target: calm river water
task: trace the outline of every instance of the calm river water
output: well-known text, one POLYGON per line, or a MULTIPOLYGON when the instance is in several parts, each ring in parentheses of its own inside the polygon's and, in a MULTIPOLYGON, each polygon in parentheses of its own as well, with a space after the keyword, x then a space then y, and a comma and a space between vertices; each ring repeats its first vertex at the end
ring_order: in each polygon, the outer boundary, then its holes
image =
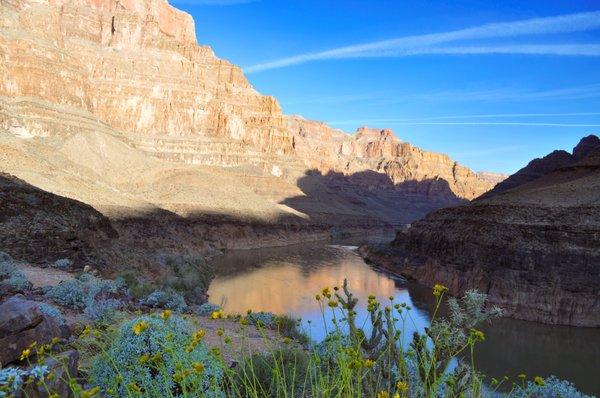
MULTIPOLYGON (((291 315, 302 319, 302 323, 313 339, 320 340, 326 333, 321 313, 314 296, 325 286, 339 286, 346 277, 351 290, 359 299, 359 319, 366 319, 366 299, 369 294, 374 294, 383 303, 393 296, 396 302, 404 302, 412 307, 412 321, 405 323, 405 334, 408 341, 414 330, 421 330, 428 325, 433 303, 431 289, 376 270, 369 266, 353 250, 353 246, 318 243, 304 245, 229 252, 215 259, 217 274, 209 289, 210 301, 220 305, 228 311, 243 313, 248 309, 291 315)), ((600 396, 600 329, 560 327, 506 319, 495 320, 492 326, 482 328, 486 333, 486 341, 480 344, 476 357, 477 367, 490 377, 500 378, 506 374, 514 380, 519 373, 524 373, 531 377, 538 375, 546 377, 552 374, 574 382, 581 391, 600 396)))

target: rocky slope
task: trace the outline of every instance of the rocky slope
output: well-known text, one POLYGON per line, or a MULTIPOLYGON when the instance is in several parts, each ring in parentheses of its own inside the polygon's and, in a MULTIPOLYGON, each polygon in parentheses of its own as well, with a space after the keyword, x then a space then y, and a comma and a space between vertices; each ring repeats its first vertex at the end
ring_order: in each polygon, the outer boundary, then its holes
POLYGON ((0 170, 11 174, 39 188, 89 204, 109 218, 121 236, 142 235, 148 230, 162 231, 166 214, 178 228, 177 234, 156 237, 156 245, 170 236, 183 236, 191 225, 202 230, 201 240, 209 236, 208 245, 222 248, 284 243, 325 236, 332 230, 382 229, 410 222, 437 208, 473 199, 491 188, 503 176, 481 176, 444 156, 421 150, 399 140, 388 130, 360 129, 352 136, 319 123, 284 115, 275 99, 257 93, 238 67, 216 57, 209 47, 197 45, 192 17, 170 6, 165 0, 0 0, 0 170))
POLYGON ((441 283, 449 287, 454 295, 468 289, 476 288, 489 294, 491 302, 502 307, 508 316, 547 323, 583 326, 600 326, 600 142, 596 135, 584 138, 571 154, 556 152, 540 160, 534 161, 511 177, 492 195, 463 206, 438 210, 399 234, 390 246, 362 248, 362 253, 370 260, 404 275, 429 285, 441 283))

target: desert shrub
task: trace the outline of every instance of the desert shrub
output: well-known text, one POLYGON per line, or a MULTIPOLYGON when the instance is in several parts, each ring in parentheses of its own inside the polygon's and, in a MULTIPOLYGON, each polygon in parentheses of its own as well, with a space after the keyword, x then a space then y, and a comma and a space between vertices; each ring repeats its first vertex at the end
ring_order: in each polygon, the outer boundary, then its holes
POLYGON ((201 340, 202 333, 193 334, 189 323, 176 316, 164 317, 142 316, 124 323, 107 351, 97 356, 91 368, 90 381, 101 388, 106 397, 135 396, 161 397, 174 396, 221 396, 221 385, 223 370, 219 357, 207 348, 201 340))
POLYGON ((193 311, 196 315, 203 316, 208 316, 212 314, 214 312, 222 310, 222 308, 218 305, 208 302, 207 302, 200 305, 197 305, 193 307, 193 311))
POLYGON ((281 336, 288 337, 303 345, 309 344, 310 339, 306 333, 300 328, 301 320, 299 319, 294 319, 287 315, 278 315, 275 324, 275 328, 281 336))
POLYGON ((59 259, 55 261, 55 262, 51 264, 51 267, 59 269, 65 269, 69 268, 73 264, 71 260, 66 258, 62 258, 64 259, 59 259))
POLYGON ((187 305, 183 296, 177 293, 173 292, 167 292, 159 290, 156 290, 147 297, 143 302, 146 305, 156 308, 163 308, 172 310, 177 312, 181 312, 187 309, 187 305))
POLYGON ((86 307, 86 295, 84 283, 77 279, 72 279, 74 280, 62 281, 58 285, 47 288, 44 293, 45 297, 54 301, 60 305, 80 310, 86 307))
POLYGON ((115 312, 121 308, 122 308, 123 304, 122 300, 111 298, 106 299, 94 299, 85 307, 84 312, 89 318, 95 321, 110 321, 115 312))
POLYGON ((155 290, 159 287, 155 284, 141 279, 136 271, 129 269, 121 272, 119 276, 123 281, 132 297, 136 299, 140 299, 146 297, 155 290))
POLYGON ((42 313, 56 320, 59 325, 63 325, 66 324, 66 320, 62 312, 56 307, 50 304, 41 302, 37 304, 39 308, 42 313))
POLYGON ((116 302, 109 300, 120 294, 124 288, 124 282, 120 280, 113 281, 100 279, 88 274, 82 274, 77 278, 59 283, 57 286, 45 287, 44 296, 60 305, 79 310, 83 310, 87 314, 91 314, 97 316, 106 315, 106 311, 101 311, 103 303, 114 307, 116 302))
POLYGON ((567 381, 561 380, 554 376, 551 376, 544 380, 537 377, 535 381, 530 381, 523 387, 519 387, 510 393, 510 397, 523 398, 592 398, 580 392, 579 392, 573 384, 567 381))
POLYGON ((47 366, 43 365, 37 365, 28 370, 19 368, 11 367, 0 369, 0 397, 6 397, 17 396, 26 383, 37 382, 42 382, 49 371, 47 366))
POLYGON ((158 282, 162 290, 173 290, 183 294, 187 302, 194 304, 200 304, 204 299, 205 293, 208 289, 210 283, 214 276, 214 272, 211 266, 201 257, 184 257, 180 258, 168 258, 165 264, 169 267, 170 273, 164 277, 158 282))
MULTIPOLYGON (((303 391, 311 362, 309 355, 302 350, 294 348, 279 348, 267 354, 255 354, 244 359, 242 363, 237 366, 232 376, 230 396, 251 397, 249 396, 272 397, 297 396, 298 392, 303 391)), ((309 396, 306 390, 304 396, 309 396)))
POLYGON ((259 311, 261 312, 252 312, 247 315, 247 319, 250 324, 266 328, 273 329, 276 327, 276 323, 278 316, 270 312, 259 311))
POLYGON ((31 289, 32 285, 28 280, 23 272, 18 269, 9 255, 3 252, 0 252, 0 291, 7 290, 11 292, 24 292, 31 289))

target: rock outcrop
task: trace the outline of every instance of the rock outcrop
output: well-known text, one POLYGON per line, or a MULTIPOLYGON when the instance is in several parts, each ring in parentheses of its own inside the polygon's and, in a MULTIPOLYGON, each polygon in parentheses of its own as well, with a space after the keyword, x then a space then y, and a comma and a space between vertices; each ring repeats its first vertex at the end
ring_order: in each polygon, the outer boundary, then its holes
POLYGON ((600 140, 593 135, 584 139, 571 154, 556 152, 541 160, 536 160, 507 180, 511 184, 500 185, 504 190, 486 199, 480 199, 468 205, 438 210, 399 233, 391 245, 361 249, 364 256, 375 263, 426 284, 443 283, 455 295, 473 287, 488 294, 491 302, 503 308, 507 316, 546 323, 582 326, 600 326, 600 140))
POLYGON ((0 304, 0 345, 2 348, 0 351, 0 362, 3 366, 19 360, 23 350, 27 348, 34 342, 41 345, 48 343, 55 337, 61 338, 64 333, 59 323, 53 318, 42 311, 37 303, 33 301, 27 300, 22 296, 17 295, 12 297, 0 304))
POLYGON ((216 248, 246 246, 258 230, 261 242, 284 243, 286 232, 294 231, 291 241, 304 240, 309 232, 320 238, 331 229, 387 228, 416 220, 432 209, 464 202, 480 195, 495 185, 494 177, 482 177, 442 155, 424 151, 398 140, 390 130, 359 129, 353 136, 316 122, 283 115, 276 99, 261 95, 251 86, 238 67, 215 56, 210 47, 197 45, 192 17, 170 6, 166 0, 0 0, 0 170, 49 192, 89 204, 113 221, 113 226, 126 238, 144 233, 136 228, 157 229, 162 221, 154 220, 153 228, 146 228, 157 214, 186 219, 181 234, 191 225, 202 230, 216 248), (245 233, 231 232, 232 225, 242 226, 245 233), (219 218, 229 222, 216 223, 219 218))

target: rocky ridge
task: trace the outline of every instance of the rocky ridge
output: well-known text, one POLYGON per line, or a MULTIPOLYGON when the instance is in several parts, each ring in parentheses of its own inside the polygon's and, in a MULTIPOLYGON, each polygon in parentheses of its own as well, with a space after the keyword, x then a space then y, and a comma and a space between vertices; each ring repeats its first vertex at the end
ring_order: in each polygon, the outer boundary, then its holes
POLYGON ((556 152, 540 160, 534 161, 498 186, 495 195, 488 195, 467 205, 435 211, 398 234, 395 240, 387 246, 361 248, 362 254, 371 261, 408 277, 429 285, 441 283, 449 287, 451 293, 456 294, 475 288, 488 294, 491 302, 503 308, 507 316, 544 323, 600 327, 600 144, 598 137, 590 136, 583 139, 571 154, 556 152))

